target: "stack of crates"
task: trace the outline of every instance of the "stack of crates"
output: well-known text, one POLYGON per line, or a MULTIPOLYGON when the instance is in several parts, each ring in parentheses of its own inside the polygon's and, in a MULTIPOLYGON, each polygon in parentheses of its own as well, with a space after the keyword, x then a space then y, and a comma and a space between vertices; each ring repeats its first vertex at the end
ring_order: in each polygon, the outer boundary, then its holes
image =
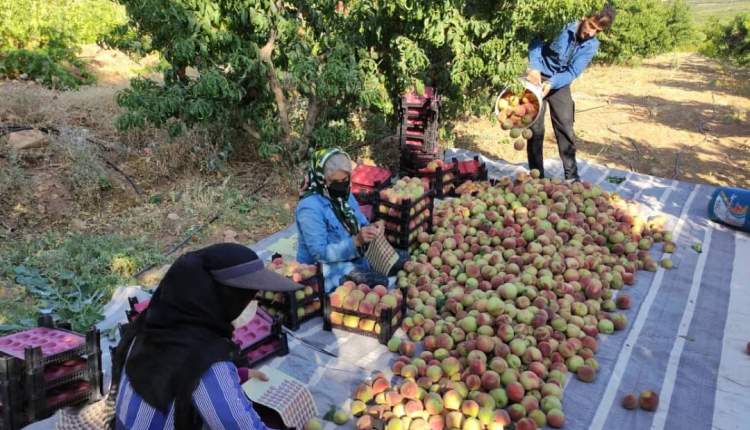
MULTIPOLYGON (((278 356, 283 356, 289 353, 287 336, 282 329, 282 319, 272 317, 262 308, 258 307, 254 318, 242 326, 235 328, 233 335, 233 341, 240 347, 241 353, 240 365, 251 367, 266 359, 278 356)), ((148 307, 149 299, 140 303, 136 297, 129 297, 130 309, 127 313, 128 321, 131 322, 148 307)))
POLYGON ((392 174, 389 169, 382 167, 359 164, 352 172, 351 181, 351 192, 355 197, 359 205, 361 211, 369 221, 374 221, 374 215, 373 198, 383 189, 391 186, 391 181, 392 174))
POLYGON ((418 243, 418 235, 423 232, 432 233, 435 190, 428 190, 421 197, 414 199, 405 199, 398 203, 392 203, 385 199, 378 196, 375 218, 384 221, 386 239, 396 248, 411 252, 418 243))
POLYGON ((101 365, 100 332, 96 329, 92 329, 84 335, 71 331, 69 324, 59 323, 55 324, 49 314, 39 318, 38 327, 0 337, 0 428, 10 430, 18 429, 36 421, 49 417, 57 410, 67 406, 87 404, 101 399, 103 394, 103 377, 101 365))
POLYGON ((403 95, 400 102, 400 111, 401 121, 399 134, 401 151, 400 170, 402 175, 415 176, 417 171, 426 167, 429 162, 442 158, 441 152, 438 143, 438 124, 441 99, 434 87, 425 87, 422 95, 413 92, 403 95))

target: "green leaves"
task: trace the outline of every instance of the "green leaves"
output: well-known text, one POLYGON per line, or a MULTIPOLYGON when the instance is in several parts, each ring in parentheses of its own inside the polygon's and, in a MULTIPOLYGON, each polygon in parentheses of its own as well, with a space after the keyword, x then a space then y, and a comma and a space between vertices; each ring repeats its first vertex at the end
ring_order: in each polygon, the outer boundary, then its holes
POLYGON ((147 41, 170 62, 163 84, 136 81, 117 98, 126 111, 118 121, 120 129, 137 128, 147 124, 179 131, 194 126, 221 126, 246 134, 262 155, 269 156, 281 152, 295 160, 310 146, 349 146, 396 128, 396 109, 401 93, 428 85, 437 87, 444 100, 442 118, 445 124, 467 112, 487 112, 490 96, 514 80, 525 70, 528 43, 534 38, 557 34, 567 23, 588 13, 604 0, 516 0, 503 2, 434 0, 387 0, 382 2, 346 1, 342 10, 334 0, 296 0, 285 2, 262 0, 119 0, 127 9, 132 28, 139 40, 147 41), (260 56, 261 49, 270 54, 268 63, 260 56), (366 129, 376 124, 379 132, 366 129))
POLYGON ((625 63, 635 59, 647 57, 670 51, 694 40, 695 35, 688 8, 684 0, 674 0, 667 2, 659 0, 611 0, 618 13, 611 29, 600 36, 602 43, 596 58, 601 62, 610 63, 625 63))
POLYGON ((750 65, 750 13, 738 14, 730 23, 722 24, 716 20, 710 21, 707 25, 707 38, 706 45, 703 50, 706 54, 716 57, 728 59, 734 63, 743 66, 750 65))

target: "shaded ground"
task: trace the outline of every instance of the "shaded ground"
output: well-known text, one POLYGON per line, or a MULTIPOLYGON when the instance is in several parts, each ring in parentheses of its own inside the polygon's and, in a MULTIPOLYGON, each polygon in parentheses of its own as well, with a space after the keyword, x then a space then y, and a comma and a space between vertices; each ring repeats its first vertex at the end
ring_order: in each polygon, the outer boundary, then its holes
MULTIPOLYGON (((579 139, 578 156, 605 165, 668 178, 750 188, 750 88, 747 71, 723 68, 717 63, 696 54, 670 54, 647 61, 637 68, 594 66, 575 82, 573 89, 576 106, 576 128, 579 139)), ((487 155, 515 162, 525 161, 525 152, 514 151, 512 147, 498 145, 499 126, 485 119, 474 119, 458 125, 456 146, 479 150, 487 155)), ((557 149, 548 117, 544 157, 557 156, 557 149)))

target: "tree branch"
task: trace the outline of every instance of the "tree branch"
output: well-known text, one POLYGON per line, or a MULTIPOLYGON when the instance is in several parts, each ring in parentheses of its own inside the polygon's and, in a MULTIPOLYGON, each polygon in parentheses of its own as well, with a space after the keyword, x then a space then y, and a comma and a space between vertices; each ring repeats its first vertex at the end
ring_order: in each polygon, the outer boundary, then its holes
POLYGON ((317 121, 319 114, 321 110, 321 103, 317 96, 312 95, 309 100, 308 105, 308 109, 303 131, 303 138, 307 141, 310 137, 314 129, 315 124, 317 121))
POLYGON ((292 131, 290 123, 286 98, 279 80, 278 79, 272 58, 272 54, 275 47, 276 32, 272 31, 268 42, 260 50, 260 59, 269 67, 269 78, 271 89, 274 95, 279 114, 279 119, 283 134, 282 138, 286 147, 291 140, 292 131))

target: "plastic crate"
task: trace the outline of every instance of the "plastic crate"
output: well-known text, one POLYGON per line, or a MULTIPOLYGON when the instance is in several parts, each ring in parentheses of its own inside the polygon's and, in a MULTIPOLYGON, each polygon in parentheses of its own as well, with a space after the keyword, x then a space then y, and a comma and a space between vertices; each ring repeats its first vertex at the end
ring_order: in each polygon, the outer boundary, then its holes
POLYGON ((401 96, 400 103, 400 120, 399 139, 402 157, 411 158, 417 153, 433 154, 439 150, 437 146, 439 114, 441 99, 434 87, 425 87, 424 94, 408 93, 401 96))
POLYGON ((456 165, 460 183, 458 185, 469 180, 476 181, 484 181, 488 180, 488 170, 486 164, 479 159, 478 155, 473 158, 474 159, 459 161, 455 158, 452 159, 452 163, 456 165))
POLYGON ((2 373, 0 381, 0 428, 14 430, 22 427, 27 424, 28 419, 23 408, 25 401, 21 387, 21 380, 20 375, 23 370, 16 370, 14 366, 18 365, 18 361, 11 359, 0 359, 0 370, 2 373))
POLYGON ((358 334, 364 336, 376 338, 382 344, 386 344, 388 341, 398 329, 406 315, 406 293, 405 289, 401 289, 402 293, 402 297, 396 309, 386 309, 380 312, 380 315, 372 315, 366 314, 356 311, 333 307, 330 301, 330 294, 325 295, 324 313, 325 313, 323 330, 330 331, 334 328, 358 334), (351 316, 359 318, 359 321, 364 320, 374 321, 380 329, 379 333, 375 331, 364 330, 359 328, 349 327, 343 324, 334 323, 331 319, 331 313, 338 313, 344 316, 351 316))
POLYGON ((68 406, 98 400, 103 394, 103 380, 99 331, 93 328, 84 336, 66 329, 70 325, 63 323, 54 324, 50 316, 44 316, 39 319, 39 327, 19 332, 0 338, 0 399, 0 422, 4 428, 14 429, 50 416, 58 409, 68 406))
POLYGON ((360 210, 365 217, 368 221, 373 222, 375 219, 375 210, 373 206, 374 205, 367 203, 369 204, 361 204, 360 206, 360 210))
POLYGON ((382 167, 365 165, 359 165, 352 171, 351 182, 351 191, 360 204, 366 204, 374 193, 378 192, 382 189, 390 186, 392 174, 390 170, 382 167))
POLYGON ((288 341, 286 333, 282 333, 277 336, 272 337, 265 340, 253 348, 243 352, 243 356, 244 364, 249 367, 257 366, 260 362, 274 357, 287 355, 289 351, 288 345, 288 341))
MULTIPOLYGON (((283 324, 291 330, 297 330, 301 324, 316 317, 322 317, 323 313, 322 309, 324 290, 325 292, 324 278, 318 265, 315 275, 307 279, 299 281, 300 289, 309 287, 313 289, 313 294, 302 299, 298 299, 295 292, 265 294, 259 294, 257 298, 258 302, 266 309, 272 311, 273 316, 279 315, 283 321, 283 324), (297 311, 298 307, 308 307, 316 302, 318 303, 317 308, 313 312, 308 312, 302 317, 298 316, 297 311)), ((270 257, 272 261, 278 258, 284 257, 277 253, 270 257)))
POLYGON ((402 176, 418 176, 418 172, 422 169, 426 168, 430 162, 443 158, 443 153, 438 148, 433 152, 423 152, 419 151, 415 152, 411 151, 402 151, 400 161, 400 169, 399 171, 402 176))
POLYGON ((456 163, 448 163, 433 169, 426 167, 417 171, 414 175, 427 181, 428 186, 430 190, 434 190, 436 198, 444 198, 453 195, 453 192, 458 185, 460 180, 458 167, 456 163))
POLYGON ((391 244, 399 249, 408 250, 415 244, 419 231, 431 232, 433 223, 433 215, 435 190, 429 190, 416 200, 405 200, 400 203, 392 203, 380 198, 378 199, 375 218, 385 221, 385 234, 391 244))

